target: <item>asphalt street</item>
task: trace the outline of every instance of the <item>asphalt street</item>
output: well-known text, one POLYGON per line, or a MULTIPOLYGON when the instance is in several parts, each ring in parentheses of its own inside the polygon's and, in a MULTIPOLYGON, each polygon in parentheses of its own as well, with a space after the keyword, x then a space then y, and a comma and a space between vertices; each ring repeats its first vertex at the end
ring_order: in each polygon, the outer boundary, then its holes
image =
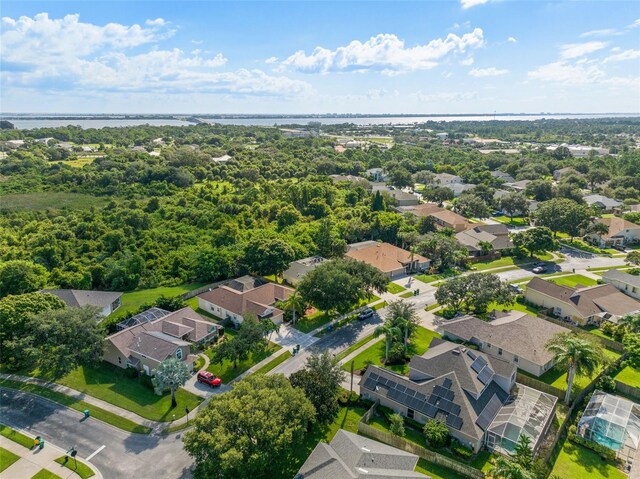
POLYGON ((86 458, 104 445, 105 447, 91 459, 91 463, 99 469, 105 479, 184 479, 192 477, 189 469, 193 462, 182 446, 181 432, 165 436, 153 436, 130 434, 93 419, 82 421, 82 414, 33 395, 0 387, 0 413, 1 421, 9 426, 26 430, 45 439, 45 443, 50 442, 64 449, 75 446, 79 457, 86 458))

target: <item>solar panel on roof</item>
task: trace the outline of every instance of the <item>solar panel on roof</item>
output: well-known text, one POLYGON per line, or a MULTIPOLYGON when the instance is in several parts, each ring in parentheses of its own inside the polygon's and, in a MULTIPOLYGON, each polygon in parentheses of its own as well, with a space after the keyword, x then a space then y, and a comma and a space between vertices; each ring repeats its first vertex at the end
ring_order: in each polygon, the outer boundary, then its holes
POLYGON ((446 419, 446 425, 454 428, 460 430, 461 427, 463 422, 462 418, 456 415, 449 414, 446 419))
POLYGON ((486 365, 487 364, 485 360, 481 357, 477 357, 473 362, 470 367, 477 373, 479 373, 486 365))
POLYGON ((475 422, 481 429, 486 430, 489 426, 502 406, 502 404, 497 395, 494 394, 485 407, 475 422))
POLYGON ((460 406, 456 403, 452 403, 452 407, 451 412, 452 414, 459 415, 461 411, 461 406, 460 406))
POLYGON ((375 390, 376 383, 377 382, 370 378, 369 378, 365 381, 364 386, 366 389, 375 390))
POLYGON ((443 382, 443 387, 448 389, 449 388, 450 388, 452 384, 452 380, 449 378, 445 378, 443 382))
POLYGON ((416 398, 420 400, 421 401, 425 401, 426 397, 427 396, 422 393, 418 392, 416 394, 416 398))
POLYGON ((379 379, 379 375, 375 374, 376 373, 371 373, 369 377, 374 380, 378 380, 379 379))
POLYGON ((435 406, 429 405, 427 404, 425 408, 423 410, 424 414, 428 416, 429 417, 433 418, 435 417, 437 413, 437 409, 435 406))
POLYGON ((441 399, 438 404, 438 408, 443 411, 448 413, 451 412, 451 408, 452 404, 451 402, 445 399, 441 399))
POLYGON ((398 384, 390 380, 387 380, 387 385, 390 389, 392 388, 396 388, 397 385, 398 384))
POLYGON ((406 392, 406 394, 412 397, 414 397, 416 393, 416 391, 411 389, 407 389, 406 392))
POLYGON ((439 398, 435 395, 430 395, 428 399, 427 400, 428 403, 431 404, 435 405, 437 402, 439 398))
POLYGON ((396 385, 396 389, 397 389, 402 392, 405 392, 407 388, 405 386, 398 384, 396 385))
POLYGON ((467 351, 467 355, 471 358, 475 360, 477 357, 477 356, 473 351, 469 350, 467 351))
POLYGON ((493 376, 493 372, 489 367, 485 367, 478 375, 478 379, 482 384, 486 384, 490 381, 493 376))

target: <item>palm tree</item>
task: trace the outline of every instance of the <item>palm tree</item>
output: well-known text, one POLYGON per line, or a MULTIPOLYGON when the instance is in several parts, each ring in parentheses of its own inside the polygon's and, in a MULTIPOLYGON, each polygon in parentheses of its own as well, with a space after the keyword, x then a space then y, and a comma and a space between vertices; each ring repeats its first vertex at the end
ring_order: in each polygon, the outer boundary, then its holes
POLYGON ((297 314, 299 311, 302 315, 307 307, 307 305, 303 297, 295 291, 289 298, 284 301, 280 302, 279 305, 281 307, 286 311, 291 311, 293 316, 292 323, 294 326, 296 323, 297 314))
POLYGON ((483 255, 486 256, 491 251, 495 248, 493 246, 490 242, 482 240, 478 242, 478 246, 479 246, 483 255))
POLYGON ((498 456, 495 460, 495 464, 491 469, 490 473, 492 478, 497 479, 535 479, 536 477, 534 473, 526 469, 521 465, 502 456, 498 456))
POLYGON ((410 333, 414 332, 419 320, 414 304, 401 300, 388 303, 386 320, 403 332, 405 351, 407 350, 410 333))
POLYGON ((567 369, 567 389, 565 399, 567 406, 570 402, 572 386, 576 375, 587 376, 591 377, 602 363, 602 358, 601 349, 599 345, 583 337, 570 333, 559 333, 548 341, 545 348, 554 355, 554 360, 557 368, 567 369))
POLYGON ((385 335, 385 363, 388 363, 389 352, 392 340, 396 337, 400 336, 401 332, 399 328, 390 321, 386 320, 382 325, 375 329, 374 336, 377 337, 381 335, 385 335))
POLYGON ((625 326, 628 331, 632 333, 636 333, 640 332, 640 313, 634 315, 630 314, 623 317, 619 319, 619 325, 625 326))

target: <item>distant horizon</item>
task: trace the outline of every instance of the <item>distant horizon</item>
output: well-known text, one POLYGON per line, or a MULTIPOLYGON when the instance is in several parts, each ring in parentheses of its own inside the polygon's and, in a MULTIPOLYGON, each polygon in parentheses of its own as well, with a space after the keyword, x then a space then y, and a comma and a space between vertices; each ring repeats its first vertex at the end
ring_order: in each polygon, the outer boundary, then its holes
POLYGON ((229 112, 222 113, 184 112, 149 113, 143 112, 115 112, 111 113, 99 112, 84 113, 74 112, 0 112, 0 118, 4 118, 28 116, 56 117, 63 116, 88 117, 95 116, 147 116, 151 117, 170 116, 213 117, 218 116, 257 117, 372 117, 430 117, 451 116, 455 117, 472 116, 537 116, 546 115, 550 116, 569 115, 583 116, 590 115, 613 115, 617 116, 624 115, 640 116, 640 111, 630 112, 615 111, 601 112, 577 112, 568 111, 564 112, 488 112, 484 113, 478 112, 452 113, 361 113, 354 112, 350 113, 320 113, 316 112, 306 113, 293 112, 289 113, 251 113, 229 112))

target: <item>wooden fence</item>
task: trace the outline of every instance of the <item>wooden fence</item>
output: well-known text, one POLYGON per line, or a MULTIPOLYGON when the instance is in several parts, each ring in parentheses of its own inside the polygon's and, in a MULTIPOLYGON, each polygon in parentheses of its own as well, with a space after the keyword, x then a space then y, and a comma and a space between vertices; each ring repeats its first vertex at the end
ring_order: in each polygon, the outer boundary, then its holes
POLYGON ((564 400, 565 395, 565 391, 543 382, 539 380, 523 374, 519 372, 517 374, 516 381, 524 385, 555 396, 559 398, 560 400, 564 400))
POLYGON ((185 293, 180 296, 182 300, 187 300, 212 289, 216 288, 221 285, 228 283, 230 280, 221 281, 209 284, 185 293))
POLYGON ((640 388, 635 387, 621 382, 617 380, 615 380, 616 385, 616 389, 620 392, 640 402, 640 388))
MULTIPOLYGON (((542 313, 538 313, 538 317, 539 317, 548 321, 564 327, 574 332, 584 334, 589 332, 581 328, 565 322, 561 320, 551 317, 542 313)), ((603 347, 622 354, 624 350, 622 343, 606 338, 600 336, 592 335, 595 338, 600 342, 603 347)))

